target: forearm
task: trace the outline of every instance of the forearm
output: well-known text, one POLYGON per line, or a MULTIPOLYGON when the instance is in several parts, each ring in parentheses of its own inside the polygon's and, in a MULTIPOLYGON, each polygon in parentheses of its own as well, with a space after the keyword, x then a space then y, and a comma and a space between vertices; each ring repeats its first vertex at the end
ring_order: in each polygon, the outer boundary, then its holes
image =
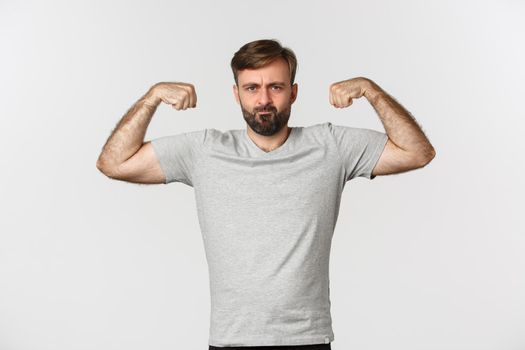
POLYGON ((364 95, 373 107, 378 115, 383 125, 390 140, 400 148, 417 156, 426 159, 433 159, 435 152, 433 147, 416 121, 408 111, 392 97, 371 80, 369 80, 364 95))
POLYGON ((97 167, 107 169, 114 169, 135 154, 143 144, 144 139, 147 128, 159 103, 159 99, 153 94, 153 87, 148 92, 141 97, 126 113, 118 123, 106 142, 98 159, 97 163, 97 167))

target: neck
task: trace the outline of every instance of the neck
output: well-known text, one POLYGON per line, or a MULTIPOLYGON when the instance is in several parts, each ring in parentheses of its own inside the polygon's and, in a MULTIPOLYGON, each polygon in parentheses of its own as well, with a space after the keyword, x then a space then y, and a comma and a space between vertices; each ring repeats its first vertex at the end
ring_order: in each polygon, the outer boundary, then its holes
POLYGON ((255 133, 248 125, 247 130, 247 134, 256 145, 262 150, 266 152, 270 152, 279 147, 285 143, 292 129, 286 125, 278 132, 273 135, 267 136, 262 135, 255 133))

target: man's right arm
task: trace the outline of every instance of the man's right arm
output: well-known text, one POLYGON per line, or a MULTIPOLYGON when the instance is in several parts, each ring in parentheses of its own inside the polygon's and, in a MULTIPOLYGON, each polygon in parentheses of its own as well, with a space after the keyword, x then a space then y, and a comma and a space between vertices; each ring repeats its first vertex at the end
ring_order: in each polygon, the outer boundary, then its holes
POLYGON ((192 85, 184 83, 157 83, 130 108, 119 122, 104 146, 96 164, 98 169, 110 178, 137 183, 164 183, 165 177, 150 142, 144 143, 144 137, 148 126, 157 108, 161 101, 171 105, 177 110, 196 107, 196 95, 192 85))

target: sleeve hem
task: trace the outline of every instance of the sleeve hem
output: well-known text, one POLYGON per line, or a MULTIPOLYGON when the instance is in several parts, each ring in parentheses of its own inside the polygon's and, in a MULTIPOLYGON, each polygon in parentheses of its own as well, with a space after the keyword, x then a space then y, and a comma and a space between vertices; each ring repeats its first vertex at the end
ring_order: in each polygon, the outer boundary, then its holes
POLYGON ((372 166, 369 173, 367 173, 367 178, 371 180, 372 180, 378 176, 376 175, 372 175, 373 170, 377 164, 383 152, 385 147, 388 140, 388 136, 386 133, 384 136, 384 140, 380 143, 378 143, 375 150, 374 151, 374 157, 371 161, 372 166))
POLYGON ((164 184, 168 184, 169 183, 165 169, 164 170, 165 165, 164 165, 161 157, 160 156, 158 148, 157 150, 156 140, 152 140, 150 141, 155 154, 160 167, 165 179, 164 180, 164 184))

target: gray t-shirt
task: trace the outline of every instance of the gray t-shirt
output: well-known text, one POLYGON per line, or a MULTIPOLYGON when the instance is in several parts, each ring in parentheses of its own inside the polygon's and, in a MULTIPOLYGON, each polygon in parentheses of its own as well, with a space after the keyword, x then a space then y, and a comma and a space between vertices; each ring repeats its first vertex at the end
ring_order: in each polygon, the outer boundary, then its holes
POLYGON ((209 346, 250 346, 295 345, 328 343, 334 340, 329 297, 329 259, 332 237, 336 224, 342 192, 346 182, 356 177, 374 178, 371 173, 383 150, 388 138, 386 134, 375 130, 334 125, 328 122, 305 127, 293 127, 286 142, 276 149, 268 153, 262 150, 249 138, 246 129, 226 130, 206 129, 157 138, 151 141, 167 182, 182 182, 194 188, 198 218, 204 244, 209 271, 211 307, 209 346))

